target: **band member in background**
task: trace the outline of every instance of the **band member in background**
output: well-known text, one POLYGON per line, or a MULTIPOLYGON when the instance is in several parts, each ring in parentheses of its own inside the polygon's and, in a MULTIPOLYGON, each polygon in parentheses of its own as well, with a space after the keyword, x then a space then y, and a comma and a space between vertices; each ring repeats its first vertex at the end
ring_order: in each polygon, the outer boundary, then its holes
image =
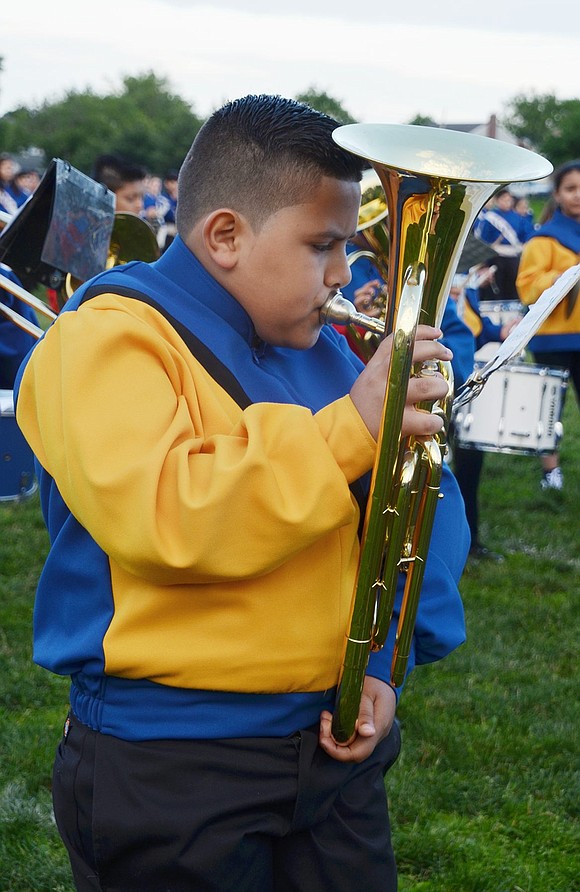
MULTIPOLYGON (((538 228, 526 244, 521 258, 517 282, 518 293, 523 304, 532 305, 545 289, 551 286, 560 275, 580 260, 580 159, 563 164, 553 175, 553 194, 538 228)), ((528 344, 536 364, 553 368, 568 369, 577 396, 580 400, 580 303, 577 286, 554 310, 528 344)), ((543 472, 541 483, 543 489, 562 490, 564 481, 557 452, 542 458, 543 472)))
MULTIPOLYGON (((353 891, 362 883, 393 892, 396 881, 383 776, 398 754, 400 737, 394 717, 397 693, 389 683, 393 638, 369 661, 355 739, 340 747, 331 736, 331 718, 358 559, 359 504, 375 455, 391 347, 387 338, 364 367, 340 335, 320 322, 320 306, 351 278, 344 249, 357 224, 362 162, 333 143, 335 120, 282 97, 251 96, 226 104, 205 122, 180 170, 176 239, 153 264, 133 263, 100 274, 77 290, 23 367, 17 389, 17 420, 36 453, 51 548, 39 585, 35 611, 35 660, 50 671, 71 676, 71 707, 55 762, 53 794, 57 821, 79 890, 266 892, 295 889, 353 891)), ((409 667, 444 657, 464 640, 463 612, 457 586, 467 553, 468 535, 457 484, 445 473, 445 496, 438 508, 409 667)), ((440 418, 415 409, 417 401, 443 398, 448 386, 439 375, 409 381, 403 432, 429 436, 441 428, 440 418)), ((436 328, 421 326, 414 347, 414 360, 450 359, 436 328)))
MULTIPOLYGON (((473 371, 476 351, 491 342, 503 342, 517 323, 517 319, 504 324, 496 324, 487 316, 482 313, 479 298, 479 287, 470 287, 469 283, 473 282, 474 276, 456 275, 450 293, 449 303, 459 307, 458 314, 471 335, 471 340, 462 339, 466 366, 470 366, 468 374, 473 371), (470 351, 469 361, 466 354, 470 351)), ((453 429, 452 434, 452 466, 464 500, 467 519, 471 534, 470 557, 476 559, 503 561, 503 555, 491 550, 481 541, 479 518, 479 489, 484 460, 484 451, 462 445, 457 440, 453 429)), ((495 269, 481 265, 477 280, 484 284, 493 277, 495 269)), ((458 352, 456 342, 447 342, 454 354, 458 352)), ((456 376, 456 389, 462 383, 456 376)))
POLYGON ((9 190, 19 209, 33 193, 39 184, 41 178, 39 172, 33 168, 23 167, 17 171, 12 180, 9 190))
POLYGON ((522 196, 514 200, 514 211, 522 217, 524 221, 523 238, 525 243, 534 233, 536 227, 534 213, 530 206, 529 200, 526 196, 522 196))
POLYGON ((13 158, 9 153, 4 152, 0 154, 0 211, 11 216, 12 216, 18 211, 18 205, 11 191, 12 181, 17 169, 17 165, 13 158))
POLYGON ((102 154, 95 160, 92 173, 92 177, 98 182, 103 184, 115 194, 115 211, 141 215, 143 211, 144 196, 147 182, 147 172, 145 168, 114 154, 102 154))
POLYGON ((514 197, 507 188, 497 192, 489 206, 482 210, 473 228, 476 238, 490 247, 489 263, 496 266, 495 283, 497 292, 481 288, 480 300, 499 299, 505 301, 518 301, 516 282, 519 261, 523 245, 529 235, 525 218, 514 211, 514 197))
POLYGON ((157 176, 148 176, 147 181, 147 187, 144 197, 144 204, 142 216, 152 227, 155 231, 160 250, 165 250, 176 235, 176 219, 178 180, 178 172, 174 170, 169 170, 163 179, 157 176))
POLYGON ((143 208, 141 215, 151 226, 156 233, 163 222, 163 201, 161 198, 162 180, 159 176, 152 174, 148 174, 145 181, 145 188, 143 202, 143 208))

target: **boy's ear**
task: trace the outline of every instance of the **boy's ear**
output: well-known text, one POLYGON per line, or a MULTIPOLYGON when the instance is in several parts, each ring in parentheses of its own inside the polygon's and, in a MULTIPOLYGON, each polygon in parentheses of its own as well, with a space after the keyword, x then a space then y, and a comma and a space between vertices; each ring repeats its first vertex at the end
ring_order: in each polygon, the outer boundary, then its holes
POLYGON ((212 212, 205 220, 202 231, 202 236, 206 250, 215 264, 225 270, 233 269, 238 261, 243 237, 249 226, 240 214, 228 208, 221 208, 212 212))

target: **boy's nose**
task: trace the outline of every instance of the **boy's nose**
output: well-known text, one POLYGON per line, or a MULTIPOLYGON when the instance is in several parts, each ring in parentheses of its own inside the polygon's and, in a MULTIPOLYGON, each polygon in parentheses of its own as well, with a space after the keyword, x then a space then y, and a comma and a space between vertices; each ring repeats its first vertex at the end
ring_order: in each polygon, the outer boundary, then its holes
POLYGON ((352 278, 352 274, 349 265, 346 255, 332 267, 330 274, 331 281, 330 286, 331 287, 339 289, 349 284, 352 278))

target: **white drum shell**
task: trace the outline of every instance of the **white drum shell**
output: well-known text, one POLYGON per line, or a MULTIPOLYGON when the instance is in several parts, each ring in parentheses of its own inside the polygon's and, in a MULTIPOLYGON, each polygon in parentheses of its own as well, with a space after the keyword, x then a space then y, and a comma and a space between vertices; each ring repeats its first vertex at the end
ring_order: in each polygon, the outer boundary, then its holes
MULTIPOLYGON (((564 396, 569 372, 521 362, 504 366, 490 375, 479 395, 457 411, 454 417, 455 437, 457 446, 492 452, 501 452, 528 455, 539 455, 552 453, 557 450, 563 433, 561 418, 564 396)), ((484 364, 479 362, 475 364, 476 371, 484 364)))

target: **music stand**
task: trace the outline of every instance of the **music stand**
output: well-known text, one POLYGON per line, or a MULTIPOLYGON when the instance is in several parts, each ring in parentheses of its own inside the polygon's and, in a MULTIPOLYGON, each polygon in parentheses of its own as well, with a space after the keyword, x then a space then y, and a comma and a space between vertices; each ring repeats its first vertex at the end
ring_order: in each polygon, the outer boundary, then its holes
POLYGON ((33 290, 39 283, 58 290, 68 273, 81 281, 85 281, 105 268, 114 220, 115 195, 109 190, 61 159, 53 158, 36 190, 0 233, 0 260, 10 267, 28 290, 33 290))

